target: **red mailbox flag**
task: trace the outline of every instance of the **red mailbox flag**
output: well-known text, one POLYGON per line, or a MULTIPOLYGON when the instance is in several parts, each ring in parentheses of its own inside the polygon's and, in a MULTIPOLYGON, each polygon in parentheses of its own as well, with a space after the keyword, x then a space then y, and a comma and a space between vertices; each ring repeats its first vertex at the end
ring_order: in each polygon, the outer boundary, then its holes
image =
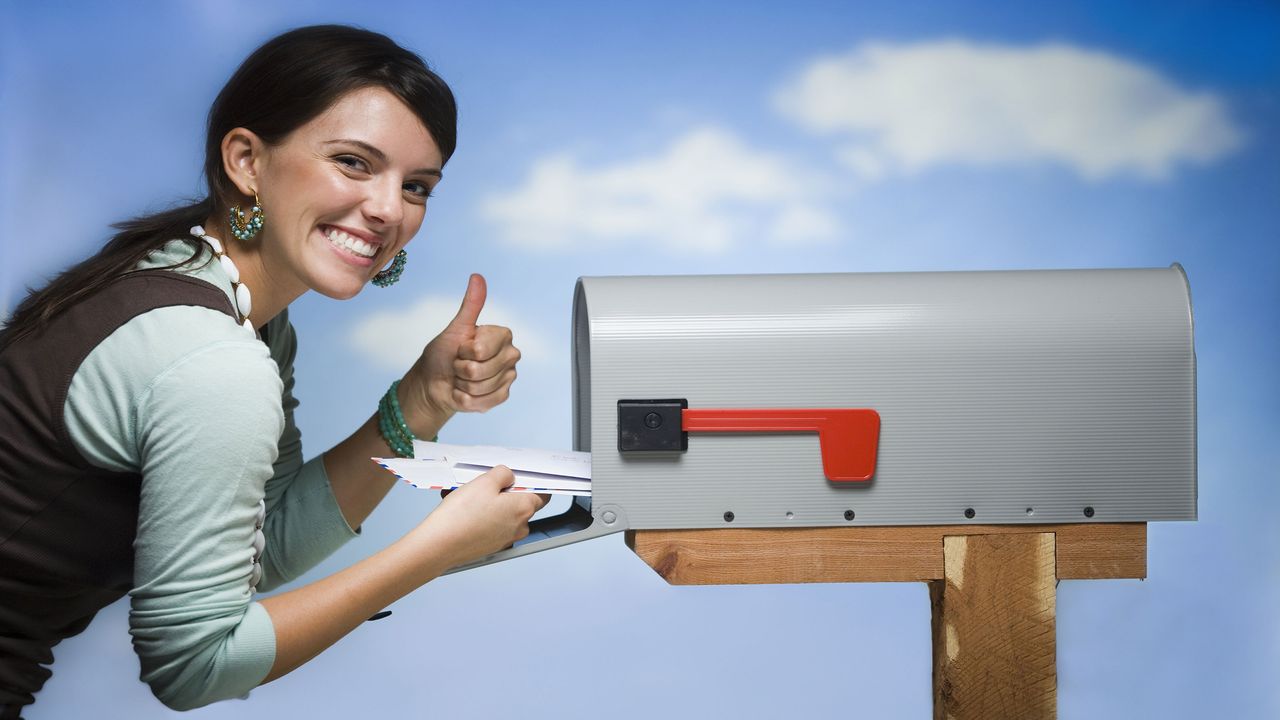
POLYGON ((693 409, 687 408, 682 411, 682 430, 686 432, 818 432, 824 473, 829 480, 838 482, 869 481, 875 473, 880 417, 874 409, 693 409))

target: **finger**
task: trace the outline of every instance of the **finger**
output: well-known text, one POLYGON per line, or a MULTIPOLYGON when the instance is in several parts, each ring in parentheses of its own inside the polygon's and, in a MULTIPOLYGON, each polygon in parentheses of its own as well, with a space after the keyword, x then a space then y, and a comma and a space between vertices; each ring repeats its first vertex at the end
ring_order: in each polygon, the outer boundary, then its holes
POLYGON ((475 328, 474 336, 469 340, 460 344, 458 351, 458 358, 482 362, 487 361, 501 353, 503 349, 512 345, 512 334, 510 329, 503 326, 483 325, 475 328))
POLYGON ((516 378, 517 372, 513 367, 500 376, 480 381, 471 381, 455 379, 454 387, 471 396, 478 398, 491 394, 506 385, 511 385, 516 378))
POLYGON ((541 501, 539 505, 538 509, 541 509, 547 505, 551 499, 551 495, 547 494, 537 494, 537 496, 541 501))
POLYGON ((450 329, 463 329, 474 328, 486 299, 487 287, 484 277, 477 273, 473 273, 470 277, 467 289, 458 312, 450 323, 450 329))
POLYGON ((545 506, 545 495, 533 493, 528 494, 529 499, 526 506, 524 515, 526 522, 543 507, 545 506))
POLYGON ((455 375, 463 380, 480 381, 495 377, 516 365, 523 355, 514 345, 507 345, 494 356, 484 361, 480 361, 468 359, 455 359, 453 363, 455 375))
POLYGON ((455 407, 459 410, 466 412, 484 412, 506 401, 510 395, 510 388, 514 379, 514 375, 511 381, 506 382, 495 391, 485 395, 477 396, 471 395, 456 388, 452 388, 452 399, 455 407))
POLYGON ((504 348, 512 344, 512 331, 507 327, 495 325, 482 325, 475 328, 475 333, 472 339, 462 344, 459 349, 459 356, 467 359, 479 361, 486 361, 500 354, 504 348))

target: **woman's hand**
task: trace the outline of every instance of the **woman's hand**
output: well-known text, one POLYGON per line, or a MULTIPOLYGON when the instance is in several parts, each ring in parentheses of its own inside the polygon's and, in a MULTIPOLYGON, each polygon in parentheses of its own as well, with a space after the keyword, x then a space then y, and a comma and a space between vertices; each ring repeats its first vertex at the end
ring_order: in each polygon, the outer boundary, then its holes
POLYGON ((486 300, 486 282, 480 274, 472 274, 459 311, 447 327, 427 345, 419 359, 400 384, 400 400, 403 414, 416 435, 430 437, 456 412, 484 412, 505 401, 516 376, 515 366, 521 354, 512 343, 512 332, 506 327, 489 325, 477 326, 476 321, 486 300))
POLYGON ((514 482, 514 475, 507 467, 499 465, 449 493, 418 527, 418 531, 430 545, 432 552, 447 559, 448 568, 461 565, 506 548, 529 535, 528 523, 533 514, 545 505, 550 496, 528 493, 501 492, 514 482))

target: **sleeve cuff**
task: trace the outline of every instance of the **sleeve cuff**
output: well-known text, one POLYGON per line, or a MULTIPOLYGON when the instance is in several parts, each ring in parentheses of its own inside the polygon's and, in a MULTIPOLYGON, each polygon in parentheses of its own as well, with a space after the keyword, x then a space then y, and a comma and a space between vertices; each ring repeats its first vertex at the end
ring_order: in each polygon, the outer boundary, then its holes
POLYGON ((216 655, 204 663, 182 663, 176 675, 160 667, 148 672, 145 661, 142 679, 150 685, 155 696, 168 707, 177 710, 191 710, 220 700, 247 696, 250 691, 260 685, 269 673, 275 661, 276 641, 273 624, 269 614, 261 604, 254 602, 248 605, 245 613, 217 650, 216 655))

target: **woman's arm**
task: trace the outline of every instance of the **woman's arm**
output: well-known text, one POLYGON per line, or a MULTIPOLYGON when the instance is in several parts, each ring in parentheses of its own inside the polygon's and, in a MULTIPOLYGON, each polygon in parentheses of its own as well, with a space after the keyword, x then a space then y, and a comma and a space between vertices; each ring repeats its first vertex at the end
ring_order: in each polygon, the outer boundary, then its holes
MULTIPOLYGON (((452 567, 507 547, 528 534, 528 520, 548 499, 544 496, 500 492, 515 480, 507 468, 496 468, 449 495, 419 526, 392 545, 361 562, 315 583, 260 601, 271 617, 276 636, 276 659, 264 682, 269 682, 302 665, 377 612, 452 567)), ((486 411, 506 400, 516 376, 515 365, 520 356, 508 328, 475 325, 487 295, 483 277, 472 274, 461 308, 449 326, 429 344, 398 387, 398 400, 407 423, 417 437, 432 438, 457 411, 486 411)), ((350 527, 359 527, 396 481, 369 458, 393 454, 373 417, 323 456, 324 468, 340 511, 350 527)))
POLYGON ((506 467, 498 467, 449 494, 421 524, 384 550, 340 572, 300 588, 262 600, 275 628, 276 648, 275 661, 263 683, 271 681, 295 669, 337 641, 369 617, 450 568, 511 545, 528 534, 528 519, 546 503, 546 496, 500 492, 515 480, 506 467))

